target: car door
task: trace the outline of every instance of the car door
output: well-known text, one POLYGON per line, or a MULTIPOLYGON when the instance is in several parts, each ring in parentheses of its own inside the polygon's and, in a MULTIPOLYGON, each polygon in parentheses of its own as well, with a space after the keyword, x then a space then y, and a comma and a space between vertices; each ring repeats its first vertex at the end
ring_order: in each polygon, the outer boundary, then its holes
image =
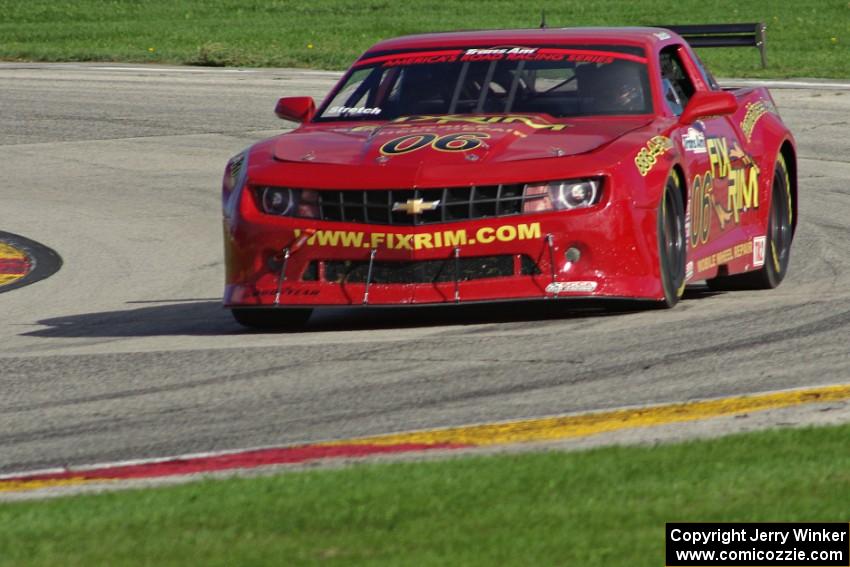
MULTIPOLYGON (((702 119, 688 125, 680 125, 677 132, 682 144, 689 194, 686 215, 686 228, 690 251, 689 257, 694 263, 688 267, 693 279, 700 279, 700 273, 712 278, 717 270, 747 251, 742 248, 748 240, 741 221, 744 215, 758 206, 758 168, 745 150, 745 146, 740 137, 740 129, 735 127, 730 116, 715 116, 702 119)), ((681 44, 664 48, 659 54, 665 101, 672 113, 679 116, 697 89, 718 89, 712 78, 700 72, 698 65, 681 44)))

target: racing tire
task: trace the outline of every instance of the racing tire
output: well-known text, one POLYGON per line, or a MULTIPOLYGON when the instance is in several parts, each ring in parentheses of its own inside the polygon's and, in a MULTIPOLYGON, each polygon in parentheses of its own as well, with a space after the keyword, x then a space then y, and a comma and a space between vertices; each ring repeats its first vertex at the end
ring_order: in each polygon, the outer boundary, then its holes
POLYGON ((671 308, 675 306, 683 295, 685 287, 685 269, 687 249, 687 243, 685 231, 685 215, 681 189, 678 176, 672 171, 666 183, 658 209, 657 220, 659 266, 664 295, 664 299, 658 302, 657 307, 664 308, 671 308))
POLYGON ((254 329, 265 330, 297 330, 303 328, 312 314, 313 309, 291 308, 280 309, 270 308, 233 308, 231 312, 233 317, 242 326, 254 329))
POLYGON ((710 289, 716 291, 755 290, 776 288, 782 281, 787 273, 793 236, 793 213, 790 181, 786 164, 781 153, 775 163, 765 247, 765 262, 763 267, 755 271, 728 276, 720 276, 706 281, 710 289))

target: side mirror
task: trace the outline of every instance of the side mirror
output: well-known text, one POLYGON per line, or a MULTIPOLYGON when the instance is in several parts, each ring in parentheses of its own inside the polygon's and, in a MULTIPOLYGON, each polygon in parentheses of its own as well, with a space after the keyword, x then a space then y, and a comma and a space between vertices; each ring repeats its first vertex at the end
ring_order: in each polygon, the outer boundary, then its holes
POLYGON ((284 97, 279 99, 275 108, 275 114, 282 119, 300 123, 310 121, 315 114, 316 110, 316 106, 312 97, 305 97, 284 97))
POLYGON ((682 124, 690 124, 699 119, 711 116, 727 115, 732 114, 738 110, 738 101, 734 95, 725 91, 701 91, 695 93, 688 103, 679 119, 682 124))

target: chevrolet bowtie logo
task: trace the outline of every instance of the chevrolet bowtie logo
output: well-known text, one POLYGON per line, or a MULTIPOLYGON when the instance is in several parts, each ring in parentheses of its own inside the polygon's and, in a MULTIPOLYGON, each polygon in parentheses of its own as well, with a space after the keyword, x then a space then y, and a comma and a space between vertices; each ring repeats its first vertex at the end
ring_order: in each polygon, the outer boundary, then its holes
POLYGON ((427 202, 420 198, 421 199, 408 199, 405 203, 397 202, 393 203, 392 212, 404 212, 411 215, 418 215, 425 211, 436 210, 440 204, 440 200, 430 201, 427 202))

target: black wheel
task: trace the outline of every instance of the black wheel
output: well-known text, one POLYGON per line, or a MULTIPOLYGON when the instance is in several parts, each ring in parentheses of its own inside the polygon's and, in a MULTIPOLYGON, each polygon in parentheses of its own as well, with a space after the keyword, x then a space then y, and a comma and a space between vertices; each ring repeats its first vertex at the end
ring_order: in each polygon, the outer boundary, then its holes
POLYGON ((267 330, 297 330, 304 326, 312 314, 313 309, 289 308, 233 308, 231 311, 234 318, 239 324, 249 328, 267 330))
POLYGON ((671 173, 666 183, 663 196, 659 205, 657 227, 661 278, 664 291, 664 298, 658 305, 663 308, 670 308, 676 305, 683 294, 685 286, 685 267, 687 250, 684 219, 685 215, 680 184, 675 172, 671 173))
POLYGON ((783 280, 787 272, 790 256, 790 250, 793 237, 793 224, 790 180, 784 159, 780 153, 775 166, 765 246, 765 264, 760 270, 729 276, 721 276, 706 281, 711 290, 724 291, 770 289, 776 288, 783 280))

